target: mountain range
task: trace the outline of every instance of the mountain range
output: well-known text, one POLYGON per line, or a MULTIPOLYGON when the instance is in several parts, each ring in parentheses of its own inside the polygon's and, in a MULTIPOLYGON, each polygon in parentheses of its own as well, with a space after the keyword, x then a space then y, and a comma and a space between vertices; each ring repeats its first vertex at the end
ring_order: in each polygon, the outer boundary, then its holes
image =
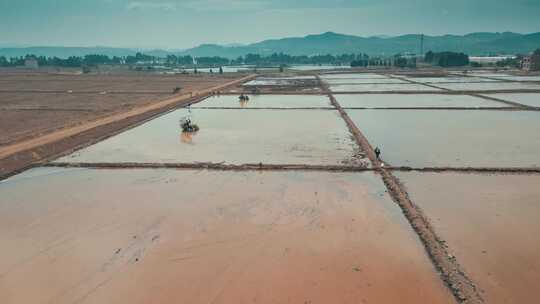
MULTIPOLYGON (((170 54, 181 55, 190 55, 198 57, 207 56, 217 56, 233 58, 251 53, 265 55, 282 52, 291 55, 302 55, 360 53, 366 53, 370 55, 393 55, 399 53, 420 53, 421 35, 413 34, 391 37, 383 36, 363 37, 329 32, 320 34, 298 37, 266 40, 246 45, 232 44, 225 45, 207 44, 184 50, 143 50, 145 54, 162 57, 170 54)), ((527 54, 540 47, 540 32, 528 34, 523 34, 508 32, 496 33, 483 32, 460 35, 424 36, 424 51, 455 51, 462 52, 475 56, 502 54, 527 54)), ((83 56, 89 54, 101 54, 111 56, 123 56, 132 55, 141 50, 125 48, 101 47, 14 47, 12 48, 0 48, 0 56, 10 57, 31 54, 42 56, 56 56, 62 58, 66 58, 70 56, 83 56)))

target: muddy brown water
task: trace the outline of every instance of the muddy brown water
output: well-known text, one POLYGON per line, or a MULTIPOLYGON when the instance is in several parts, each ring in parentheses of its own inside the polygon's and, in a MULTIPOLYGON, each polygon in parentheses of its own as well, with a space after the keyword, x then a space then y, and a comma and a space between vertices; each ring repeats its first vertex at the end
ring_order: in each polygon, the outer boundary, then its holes
POLYGON ((404 110, 347 110, 348 114, 374 147, 378 146, 382 151, 381 158, 386 162, 394 166, 433 167, 449 166, 460 167, 527 167, 540 166, 540 137, 538 133, 540 126, 540 113, 532 111, 528 112, 498 111, 428 110, 424 111, 404 110))
POLYGON ((540 244, 538 237, 540 226, 540 175, 484 175, 449 173, 396 173, 407 189, 412 200, 423 209, 439 235, 446 241, 451 253, 455 255, 467 273, 477 284, 486 303, 536 303, 540 293, 540 244))
POLYGON ((347 94, 340 94, 334 96, 343 108, 352 107, 506 107, 506 104, 467 95, 453 95, 431 94, 416 94, 418 95, 405 94, 401 95, 397 94, 347 94))
POLYGON ((453 299, 438 277, 416 236, 396 205, 390 200, 379 177, 371 172, 352 174, 309 172, 248 172, 236 173, 213 171, 169 170, 107 170, 46 168, 32 170, 0 183, 0 239, 4 247, 0 255, 0 295, 3 304, 22 303, 168 303, 172 299, 179 303, 417 303, 453 303, 453 299))
POLYGON ((363 164, 368 162, 359 153, 359 148, 354 142, 344 122, 336 111, 326 110, 296 110, 292 111, 272 110, 245 111, 212 109, 193 109, 191 119, 200 127, 200 131, 192 134, 182 133, 178 121, 188 113, 186 109, 181 109, 163 116, 63 158, 58 161, 67 162, 156 162, 160 163, 171 162, 222 162, 232 164, 260 163, 271 164, 318 164, 322 165, 363 164))
POLYGON ((284 108, 333 108, 328 97, 321 95, 248 95, 250 99, 243 102, 239 100, 239 96, 225 95, 223 96, 218 96, 210 97, 199 103, 193 105, 193 108, 204 107, 217 108, 222 107, 245 108, 265 108, 269 107, 284 108))
POLYGON ((338 85, 330 85, 330 90, 334 92, 372 92, 395 91, 440 91, 440 89, 434 88, 419 84, 415 84, 405 83, 403 84, 372 84, 338 85))
POLYGON ((506 94, 500 93, 502 94, 486 94, 486 96, 514 102, 530 106, 536 107, 540 107, 540 93, 510 93, 506 94))

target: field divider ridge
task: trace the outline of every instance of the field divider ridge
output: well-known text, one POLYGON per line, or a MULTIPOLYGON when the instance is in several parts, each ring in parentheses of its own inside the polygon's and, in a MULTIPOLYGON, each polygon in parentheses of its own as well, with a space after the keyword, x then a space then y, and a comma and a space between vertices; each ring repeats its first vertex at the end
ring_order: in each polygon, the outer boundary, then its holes
MULTIPOLYGON (((459 303, 474 304, 485 303, 475 283, 468 277, 463 269, 454 256, 449 251, 444 240, 439 237, 422 210, 413 203, 405 189, 391 171, 385 168, 383 163, 376 157, 373 147, 331 93, 329 97, 332 103, 338 110, 354 137, 357 143, 364 151, 371 162, 375 172, 379 173, 391 197, 398 205, 416 233, 419 237, 436 269, 438 270, 443 281, 450 290, 459 303)), ((321 86, 325 85, 321 80, 321 86)))

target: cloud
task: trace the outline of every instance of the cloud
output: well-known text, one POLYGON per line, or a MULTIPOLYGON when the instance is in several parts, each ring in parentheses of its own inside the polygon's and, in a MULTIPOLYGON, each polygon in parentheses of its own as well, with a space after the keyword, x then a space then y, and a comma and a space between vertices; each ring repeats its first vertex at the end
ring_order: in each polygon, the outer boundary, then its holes
POLYGON ((157 10, 172 11, 177 9, 177 7, 175 3, 169 2, 157 2, 141 1, 137 1, 135 2, 131 2, 127 4, 126 8, 129 10, 157 10))

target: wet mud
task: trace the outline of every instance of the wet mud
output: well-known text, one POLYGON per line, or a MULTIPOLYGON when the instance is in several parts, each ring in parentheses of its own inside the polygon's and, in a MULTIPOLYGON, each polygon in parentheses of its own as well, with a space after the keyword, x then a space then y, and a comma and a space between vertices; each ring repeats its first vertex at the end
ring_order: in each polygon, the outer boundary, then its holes
POLYGON ((538 297, 538 288, 540 284, 540 245, 537 233, 540 229, 540 192, 537 187, 540 182, 540 175, 444 173, 395 173, 406 187, 412 200, 422 208, 437 232, 445 240, 450 252, 457 258, 477 284, 486 303, 534 303, 538 297))
POLYGON ((0 297, 4 303, 164 303, 174 299, 182 303, 285 303, 453 303, 453 298, 439 279, 415 235, 397 207, 385 192, 385 187, 374 173, 352 173, 252 172, 236 173, 211 171, 145 170, 101 170, 48 168, 29 171, 0 183, 0 239, 3 245, 0 262, 0 297))

